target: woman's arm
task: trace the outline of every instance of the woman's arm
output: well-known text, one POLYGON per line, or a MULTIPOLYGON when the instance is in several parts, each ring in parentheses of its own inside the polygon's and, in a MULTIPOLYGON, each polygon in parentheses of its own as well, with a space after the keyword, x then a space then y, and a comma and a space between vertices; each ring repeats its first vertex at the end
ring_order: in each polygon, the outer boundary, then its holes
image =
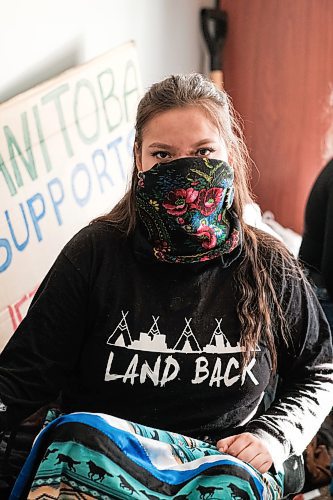
POLYGON ((305 279, 301 282, 294 283, 287 313, 291 329, 293 346, 286 348, 279 348, 279 365, 278 369, 281 380, 281 386, 274 402, 266 413, 252 420, 246 427, 247 431, 262 440, 272 457, 275 464, 280 465, 292 454, 301 455, 305 448, 317 431, 333 405, 333 360, 331 335, 328 324, 319 304, 308 282, 305 279))
POLYGON ((40 286, 32 302, 27 314, 4 349, 0 356, 0 397, 4 405, 4 411, 0 412, 0 429, 12 427, 31 414, 46 403, 56 399, 67 378, 75 368, 80 353, 80 349, 87 323, 88 297, 88 284, 86 279, 63 251, 59 256, 40 286))

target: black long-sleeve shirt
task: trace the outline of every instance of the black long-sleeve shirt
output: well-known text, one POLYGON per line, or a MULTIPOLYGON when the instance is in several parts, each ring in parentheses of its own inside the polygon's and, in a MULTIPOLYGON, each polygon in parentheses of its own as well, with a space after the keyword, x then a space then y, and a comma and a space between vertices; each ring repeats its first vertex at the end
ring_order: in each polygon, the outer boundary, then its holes
POLYGON ((281 395, 265 413, 257 414, 269 386, 271 377, 271 358, 265 342, 258 344, 243 374, 240 368, 240 327, 233 288, 233 280, 238 260, 224 268, 219 259, 200 265, 178 265, 153 262, 138 257, 130 240, 123 237, 107 223, 94 223, 81 231, 65 246, 37 292, 26 316, 0 356, 0 395, 8 410, 0 414, 0 426, 13 425, 62 392, 64 410, 103 412, 141 423, 194 436, 212 435, 216 438, 226 430, 242 426, 265 440, 270 447, 275 463, 280 463, 293 452, 301 453, 332 406, 332 346, 326 321, 309 284, 283 276, 280 281, 288 288, 288 317, 293 333, 293 347, 287 349, 278 338, 278 371, 285 383, 281 395))
POLYGON ((305 227, 302 241, 299 253, 300 260, 311 269, 313 269, 321 274, 324 284, 327 289, 331 299, 333 300, 333 158, 324 168, 316 179, 311 191, 306 205, 305 216, 305 227))

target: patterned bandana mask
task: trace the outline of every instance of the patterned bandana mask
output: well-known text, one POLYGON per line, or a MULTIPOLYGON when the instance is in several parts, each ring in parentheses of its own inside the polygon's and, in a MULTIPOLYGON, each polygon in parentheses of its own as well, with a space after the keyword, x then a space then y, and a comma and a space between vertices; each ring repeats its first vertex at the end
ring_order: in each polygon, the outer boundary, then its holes
POLYGON ((240 231, 238 219, 230 209, 233 199, 233 170, 226 162, 213 159, 186 157, 168 163, 158 164, 148 171, 139 173, 139 180, 136 192, 136 198, 139 217, 145 229, 148 246, 157 260, 174 263, 190 263, 206 261, 231 252, 238 246, 240 238, 240 231))

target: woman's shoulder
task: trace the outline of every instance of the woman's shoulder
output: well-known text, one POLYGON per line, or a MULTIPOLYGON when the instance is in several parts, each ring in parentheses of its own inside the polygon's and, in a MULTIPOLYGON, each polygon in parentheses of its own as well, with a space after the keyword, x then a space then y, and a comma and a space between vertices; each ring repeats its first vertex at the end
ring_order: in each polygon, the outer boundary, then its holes
POLYGON ((103 255, 107 256, 111 259, 120 254, 122 249, 127 245, 128 238, 113 224, 107 221, 94 221, 77 232, 67 243, 62 250, 62 254, 74 263, 95 259, 102 259, 103 255))
POLYGON ((85 243, 89 242, 99 242, 103 243, 107 241, 110 242, 122 241, 126 238, 123 232, 120 231, 114 224, 109 221, 103 220, 98 221, 94 221, 80 229, 69 241, 68 244, 73 245, 85 243))

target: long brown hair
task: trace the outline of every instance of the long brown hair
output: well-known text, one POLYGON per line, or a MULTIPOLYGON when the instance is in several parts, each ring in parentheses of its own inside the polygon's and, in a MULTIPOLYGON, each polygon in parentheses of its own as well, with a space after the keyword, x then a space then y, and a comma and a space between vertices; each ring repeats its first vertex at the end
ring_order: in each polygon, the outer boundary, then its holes
MULTIPOLYGON (((275 338, 279 332, 287 344, 290 336, 283 308, 283 302, 278 291, 282 287, 276 285, 274 276, 289 273, 298 273, 297 266, 286 248, 271 236, 251 227, 244 222, 242 216, 245 204, 253 201, 249 186, 249 176, 252 165, 243 137, 241 121, 232 104, 230 97, 224 91, 217 89, 213 83, 201 74, 194 73, 183 75, 173 75, 160 82, 153 84, 140 101, 137 112, 135 131, 135 143, 139 153, 142 146, 142 137, 146 125, 156 115, 170 109, 193 106, 201 108, 216 125, 227 146, 229 161, 234 169, 235 196, 232 209, 238 214, 243 232, 243 256, 234 278, 234 285, 238 314, 241 325, 241 344, 244 348, 242 363, 243 367, 252 356, 251 352, 257 348, 260 338, 265 340, 271 354, 273 369, 276 370, 277 358, 275 338)), ((127 235, 133 231, 136 223, 136 206, 135 193, 138 180, 135 159, 130 187, 125 195, 109 213, 95 220, 106 220, 111 222, 127 235)))

